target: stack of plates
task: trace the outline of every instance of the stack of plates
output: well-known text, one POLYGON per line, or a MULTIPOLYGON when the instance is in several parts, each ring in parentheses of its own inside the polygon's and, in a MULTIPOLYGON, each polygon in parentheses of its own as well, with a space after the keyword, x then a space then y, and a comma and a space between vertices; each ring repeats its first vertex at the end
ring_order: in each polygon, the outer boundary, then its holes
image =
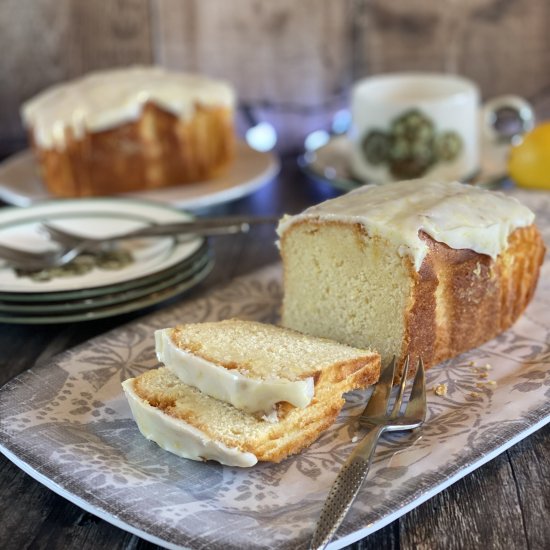
MULTIPOLYGON (((53 323, 91 320, 130 312, 155 304, 184 292, 197 284, 210 272, 213 263, 205 238, 156 237, 117 242, 116 254, 127 259, 123 262, 106 265, 95 265, 77 274, 70 266, 59 272, 54 270, 36 275, 19 273, 0 260, 0 321, 15 323, 53 323)), ((27 250, 42 250, 56 247, 40 230, 40 223, 46 221, 84 237, 106 237, 155 223, 186 221, 192 216, 156 203, 127 199, 102 199, 50 201, 25 208, 7 208, 0 210, 0 244, 27 250)))

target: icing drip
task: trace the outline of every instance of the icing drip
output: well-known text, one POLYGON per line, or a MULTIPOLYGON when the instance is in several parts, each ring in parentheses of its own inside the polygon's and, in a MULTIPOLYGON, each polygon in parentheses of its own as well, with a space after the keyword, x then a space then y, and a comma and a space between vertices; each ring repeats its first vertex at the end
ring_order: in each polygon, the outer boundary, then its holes
POLYGON ((134 67, 91 73, 76 80, 51 87, 23 104, 21 111, 24 123, 32 129, 36 143, 43 148, 64 148, 66 141, 66 130, 70 128, 77 139, 83 136, 85 132, 108 130, 124 123, 137 120, 145 103, 151 102, 181 118, 189 118, 194 112, 197 103, 207 106, 220 105, 232 108, 235 103, 235 93, 229 84, 198 75, 171 72, 159 67, 134 67))
POLYGON ((281 237, 293 223, 307 219, 362 224, 369 235, 383 237, 395 245, 399 254, 412 256, 415 268, 419 269, 427 252, 427 246, 418 235, 422 230, 435 240, 446 244, 453 249, 467 249, 496 258, 507 246, 508 236, 517 228, 530 225, 534 219, 534 214, 514 198, 498 192, 493 192, 470 185, 457 182, 441 182, 425 180, 410 180, 388 184, 363 186, 347 194, 312 207, 298 215, 285 217, 279 224, 278 233, 281 237))

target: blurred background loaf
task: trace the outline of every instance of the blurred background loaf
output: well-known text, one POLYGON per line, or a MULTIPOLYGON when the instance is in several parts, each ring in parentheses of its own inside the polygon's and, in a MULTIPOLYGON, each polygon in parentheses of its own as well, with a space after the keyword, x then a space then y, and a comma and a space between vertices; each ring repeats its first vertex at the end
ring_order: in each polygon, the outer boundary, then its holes
POLYGON ((228 3, 217 0, 43 0, 32 2, 4 0, 0 3, 0 74, 4 75, 0 88, 0 158, 25 147, 28 141, 19 116, 19 104, 48 86, 100 69, 131 64, 157 64, 173 69, 203 73, 228 80, 236 86, 241 108, 237 122, 242 131, 253 120, 273 123, 279 136, 277 148, 282 152, 301 149, 305 135, 316 129, 329 129, 338 110, 347 106, 351 82, 365 75, 391 71, 416 69, 458 72, 478 82, 485 98, 506 92, 525 96, 539 109, 549 110, 550 73, 540 68, 550 66, 550 3, 545 0, 392 0, 300 0, 234 0, 228 3))
POLYGON ((224 174, 233 161, 235 137, 233 121, 235 95, 231 84, 200 75, 170 71, 160 67, 133 65, 127 68, 94 71, 74 80, 50 87, 22 104, 21 113, 34 152, 39 162, 41 175, 49 191, 58 197, 71 197, 105 195, 203 181, 224 174))

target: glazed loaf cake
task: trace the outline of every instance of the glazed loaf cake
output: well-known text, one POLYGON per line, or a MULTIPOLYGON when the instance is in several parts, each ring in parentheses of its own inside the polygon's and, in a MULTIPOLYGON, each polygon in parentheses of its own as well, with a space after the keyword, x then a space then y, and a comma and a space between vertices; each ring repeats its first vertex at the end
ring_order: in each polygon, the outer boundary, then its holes
POLYGON ((125 381, 123 387, 136 422, 142 434, 166 450, 183 457, 198 460, 214 460, 231 466, 250 466, 259 461, 279 462, 291 454, 297 453, 317 439, 335 420, 345 401, 342 394, 355 389, 364 388, 378 381, 380 369, 380 357, 377 353, 307 336, 280 327, 245 321, 231 320, 226 322, 183 325, 179 328, 156 331, 158 357, 168 366, 152 370, 125 381), (284 400, 287 395, 292 399, 297 396, 307 398, 295 406, 284 400), (292 386, 304 382, 303 391, 292 386))
POLYGON ((411 355, 413 366, 420 355, 428 367, 483 343, 511 326, 521 314, 533 296, 545 250, 531 211, 513 198, 457 182, 447 183, 414 180, 376 186, 365 186, 345 195, 313 207, 298 215, 284 218, 278 228, 284 271, 283 325, 312 335, 328 337, 358 347, 369 346, 380 351, 383 362, 396 355, 402 363, 406 353, 411 355))
POLYGON ((136 67, 92 73, 76 80, 52 87, 22 105, 22 118, 29 131, 31 144, 38 160, 44 182, 51 193, 61 197, 104 195, 144 190, 204 180, 222 173, 232 162, 235 144, 233 117, 235 98, 233 88, 226 83, 197 75, 176 73, 153 67, 136 67))

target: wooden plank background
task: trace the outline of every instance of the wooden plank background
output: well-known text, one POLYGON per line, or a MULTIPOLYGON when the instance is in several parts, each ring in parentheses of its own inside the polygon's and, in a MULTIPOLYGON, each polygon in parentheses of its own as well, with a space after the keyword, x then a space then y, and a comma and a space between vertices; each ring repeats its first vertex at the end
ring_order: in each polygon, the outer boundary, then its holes
MULTIPOLYGON (((25 135, 19 119, 20 103, 50 84, 63 81, 95 69, 133 64, 158 64, 181 70, 201 72, 230 80, 238 90, 240 101, 255 118, 273 123, 279 134, 280 151, 298 150, 309 131, 329 127, 334 112, 348 104, 351 83, 362 76, 390 71, 427 70, 458 72, 479 82, 484 98, 503 93, 523 94, 537 106, 550 107, 550 3, 546 0, 397 0, 278 0, 108 0, 35 0, 28 2, 1 0, 0 13, 0 156, 25 147, 25 135)), ((240 132, 245 130, 247 118, 240 117, 240 132)))

